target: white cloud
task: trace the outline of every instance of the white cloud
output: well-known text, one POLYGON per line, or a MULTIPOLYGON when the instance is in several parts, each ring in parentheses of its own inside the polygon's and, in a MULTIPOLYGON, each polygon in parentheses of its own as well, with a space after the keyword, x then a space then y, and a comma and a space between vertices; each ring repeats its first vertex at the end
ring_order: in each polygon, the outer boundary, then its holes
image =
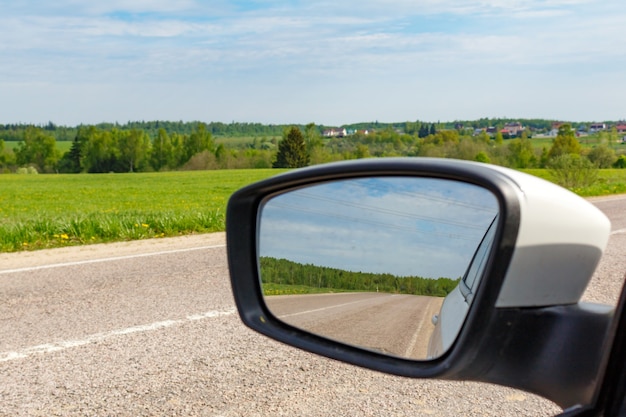
MULTIPOLYGON (((572 90, 610 89, 611 94, 624 92, 622 74, 626 59, 622 44, 626 36, 626 15, 620 2, 509 0, 438 1, 374 0, 363 2, 311 2, 287 5, 277 2, 256 3, 253 8, 224 2, 118 1, 91 3, 74 1, 11 3, 0 17, 0 61, 0 96, 15 91, 36 96, 36 90, 26 92, 33 83, 71 86, 78 84, 95 89, 112 83, 140 98, 156 86, 180 102, 184 90, 192 102, 190 119, 209 113, 224 120, 287 122, 310 121, 335 124, 374 119, 398 120, 431 117, 435 120, 480 113, 479 117, 538 111, 545 102, 533 102, 533 93, 547 97, 563 93, 565 79, 572 90), (522 85, 516 99, 508 101, 499 96, 508 84, 522 85), (205 95, 219 96, 219 104, 206 102, 205 95)), ((152 114, 167 118, 167 110, 157 111, 152 104, 137 101, 136 110, 115 118, 124 120, 152 114)), ((620 112, 608 102, 591 110, 615 114, 620 112)), ((108 116, 121 112, 119 105, 110 102, 108 116)), ((578 114, 582 109, 572 107, 562 114, 578 114)), ((169 108, 173 115, 184 106, 169 108)), ((33 106, 20 109, 27 116, 33 106)), ((75 122, 90 117, 77 114, 75 122)), ((0 106, 0 113, 15 112, 0 106)), ((33 116, 48 121, 49 116, 33 116)))

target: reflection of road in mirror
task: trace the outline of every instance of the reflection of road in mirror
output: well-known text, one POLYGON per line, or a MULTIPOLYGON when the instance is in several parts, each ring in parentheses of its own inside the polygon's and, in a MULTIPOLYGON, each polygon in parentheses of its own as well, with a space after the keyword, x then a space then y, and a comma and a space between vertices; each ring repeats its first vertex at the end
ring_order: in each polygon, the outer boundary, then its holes
POLYGON ((336 293, 332 294, 320 294, 277 296, 266 297, 267 306, 274 315, 291 325, 313 333, 351 345, 400 357, 422 360, 426 359, 428 343, 434 328, 431 322, 432 315, 439 312, 443 298, 439 297, 419 296, 400 294, 374 293, 336 293))

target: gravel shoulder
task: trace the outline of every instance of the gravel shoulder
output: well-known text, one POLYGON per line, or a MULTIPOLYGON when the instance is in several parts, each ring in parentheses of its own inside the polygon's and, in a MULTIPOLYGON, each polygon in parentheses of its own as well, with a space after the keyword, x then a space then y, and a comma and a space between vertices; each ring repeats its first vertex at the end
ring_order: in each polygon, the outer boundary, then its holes
POLYGON ((115 258, 140 254, 145 254, 180 250, 200 247, 226 244, 225 232, 219 233, 190 235, 168 238, 160 238, 114 243, 76 246, 71 246, 60 248, 8 253, 0 253, 0 270, 5 270, 36 267, 46 265, 79 262, 97 259, 115 258))

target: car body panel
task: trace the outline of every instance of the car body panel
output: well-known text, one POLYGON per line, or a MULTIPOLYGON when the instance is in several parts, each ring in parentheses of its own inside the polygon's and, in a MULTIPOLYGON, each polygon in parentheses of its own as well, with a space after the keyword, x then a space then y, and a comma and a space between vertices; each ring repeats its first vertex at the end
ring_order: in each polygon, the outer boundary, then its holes
POLYGON ((539 178, 520 172, 500 167, 492 169, 502 172, 517 184, 519 192, 518 196, 521 210, 521 224, 514 254, 497 302, 497 307, 523 307, 571 304, 579 301, 606 247, 610 233, 610 222, 602 212, 590 203, 571 192, 539 178), (567 277, 567 285, 563 285, 563 277, 567 277))

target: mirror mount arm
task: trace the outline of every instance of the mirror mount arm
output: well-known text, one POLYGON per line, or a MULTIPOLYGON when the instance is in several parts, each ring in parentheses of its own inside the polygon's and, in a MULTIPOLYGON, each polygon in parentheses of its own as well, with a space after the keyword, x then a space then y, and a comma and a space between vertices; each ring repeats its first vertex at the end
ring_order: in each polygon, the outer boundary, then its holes
POLYGON ((614 310, 607 306, 583 304, 534 308, 497 308, 484 334, 486 340, 473 363, 459 375, 455 375, 453 379, 467 379, 504 385, 529 391, 549 399, 564 408, 591 403, 597 387, 597 380, 604 356, 604 345, 608 342, 614 310))

